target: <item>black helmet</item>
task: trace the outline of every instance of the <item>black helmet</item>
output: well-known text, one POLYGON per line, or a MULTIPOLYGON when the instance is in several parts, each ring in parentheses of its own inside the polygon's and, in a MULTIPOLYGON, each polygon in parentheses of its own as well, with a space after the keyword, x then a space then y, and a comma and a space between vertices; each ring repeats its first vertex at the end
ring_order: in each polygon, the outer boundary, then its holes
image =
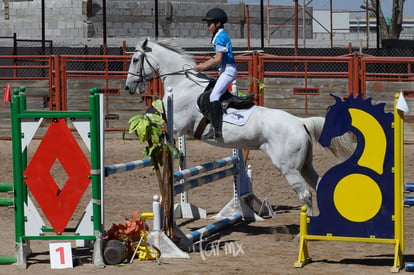
POLYGON ((225 24, 226 23, 228 19, 227 15, 224 10, 223 10, 219 8, 213 8, 209 10, 208 11, 205 16, 202 20, 205 21, 222 22, 220 23, 225 24))

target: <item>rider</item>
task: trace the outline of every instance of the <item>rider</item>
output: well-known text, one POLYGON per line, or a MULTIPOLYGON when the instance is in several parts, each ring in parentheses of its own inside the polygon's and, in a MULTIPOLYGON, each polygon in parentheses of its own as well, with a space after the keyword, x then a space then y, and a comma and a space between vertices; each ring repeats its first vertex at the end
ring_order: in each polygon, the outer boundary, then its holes
POLYGON ((211 59, 208 60, 203 63, 196 65, 193 69, 196 71, 203 71, 215 66, 220 65, 219 70, 219 76, 210 96, 211 121, 213 126, 207 134, 203 135, 202 139, 209 140, 216 140, 222 137, 222 112, 219 100, 221 96, 226 92, 228 87, 236 77, 237 73, 235 62, 232 50, 232 42, 227 32, 225 31, 224 26, 228 18, 226 13, 221 8, 213 8, 208 11, 202 20, 207 22, 208 32, 213 34, 212 37, 211 42, 214 46, 215 56, 211 59))

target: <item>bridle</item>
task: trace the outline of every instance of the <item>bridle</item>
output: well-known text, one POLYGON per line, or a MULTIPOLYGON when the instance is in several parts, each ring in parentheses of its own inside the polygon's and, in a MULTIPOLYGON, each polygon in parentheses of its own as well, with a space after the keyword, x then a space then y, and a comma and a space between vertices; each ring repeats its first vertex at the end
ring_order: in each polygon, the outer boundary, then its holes
POLYGON ((145 81, 145 82, 164 77, 164 76, 175 75, 185 74, 189 72, 189 71, 193 71, 192 67, 189 65, 185 65, 183 66, 188 66, 188 68, 184 68, 178 71, 161 74, 157 74, 157 70, 153 64, 152 65, 149 59, 145 53, 147 52, 151 52, 151 48, 145 48, 144 51, 137 49, 133 52, 140 52, 142 55, 141 62, 140 71, 136 73, 130 72, 127 73, 138 77, 143 81, 145 81), (152 72, 151 77, 146 77, 144 65, 147 63, 152 72))
MULTIPOLYGON (((128 74, 139 77, 139 78, 141 82, 146 82, 160 77, 157 74, 157 69, 152 65, 147 56, 145 53, 146 52, 151 51, 151 49, 149 47, 148 49, 144 49, 144 51, 137 49, 133 52, 140 52, 142 55, 140 68, 139 72, 134 73, 129 71, 128 70, 128 74), (152 77, 150 78, 146 77, 144 65, 145 65, 145 61, 147 63, 150 68, 152 72, 152 77)), ((133 61, 134 63, 137 62, 136 58, 134 58, 133 61)))

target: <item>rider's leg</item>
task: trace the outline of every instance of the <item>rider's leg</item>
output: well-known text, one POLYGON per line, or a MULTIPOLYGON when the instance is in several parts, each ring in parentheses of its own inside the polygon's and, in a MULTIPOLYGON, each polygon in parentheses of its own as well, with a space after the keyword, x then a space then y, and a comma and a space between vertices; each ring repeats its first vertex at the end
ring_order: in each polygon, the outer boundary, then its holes
POLYGON ((208 133, 201 138, 205 139, 216 139, 222 137, 222 112, 219 100, 222 95, 226 92, 228 87, 232 82, 235 78, 237 73, 235 66, 228 65, 220 69, 220 74, 214 87, 210 95, 211 122, 213 127, 211 127, 208 133))
POLYGON ((210 107, 211 119, 212 126, 207 134, 203 135, 202 139, 206 140, 210 140, 217 139, 222 137, 222 111, 221 106, 219 101, 214 101, 210 103, 210 107))

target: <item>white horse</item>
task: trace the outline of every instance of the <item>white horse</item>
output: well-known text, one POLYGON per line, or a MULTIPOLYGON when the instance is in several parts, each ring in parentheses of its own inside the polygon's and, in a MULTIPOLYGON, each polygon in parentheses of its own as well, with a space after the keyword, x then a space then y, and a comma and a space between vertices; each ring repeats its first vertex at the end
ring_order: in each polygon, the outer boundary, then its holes
MULTIPOLYGON (((269 156, 273 164, 283 175, 291 187, 297 194, 302 203, 308 207, 308 213, 312 214, 312 194, 306 182, 314 189, 316 189, 319 177, 312 164, 312 139, 317 140, 321 132, 325 119, 321 117, 300 118, 281 110, 258 106, 254 106, 250 117, 243 127, 224 122, 222 128, 222 138, 212 145, 223 147, 256 150, 260 149, 269 156)), ((196 72, 191 69, 195 64, 194 59, 182 50, 165 42, 156 42, 145 40, 142 44, 138 44, 131 59, 125 88, 133 95, 138 89, 140 93, 144 92, 145 83, 157 77, 161 78, 166 92, 168 87, 172 87, 174 100, 174 133, 179 136, 184 135, 195 136, 196 129, 203 118, 197 107, 197 98, 204 90, 208 84, 210 78, 205 74, 196 72)), ((330 149, 338 158, 342 155, 350 156, 353 151, 350 139, 342 138, 331 144, 330 149)))

